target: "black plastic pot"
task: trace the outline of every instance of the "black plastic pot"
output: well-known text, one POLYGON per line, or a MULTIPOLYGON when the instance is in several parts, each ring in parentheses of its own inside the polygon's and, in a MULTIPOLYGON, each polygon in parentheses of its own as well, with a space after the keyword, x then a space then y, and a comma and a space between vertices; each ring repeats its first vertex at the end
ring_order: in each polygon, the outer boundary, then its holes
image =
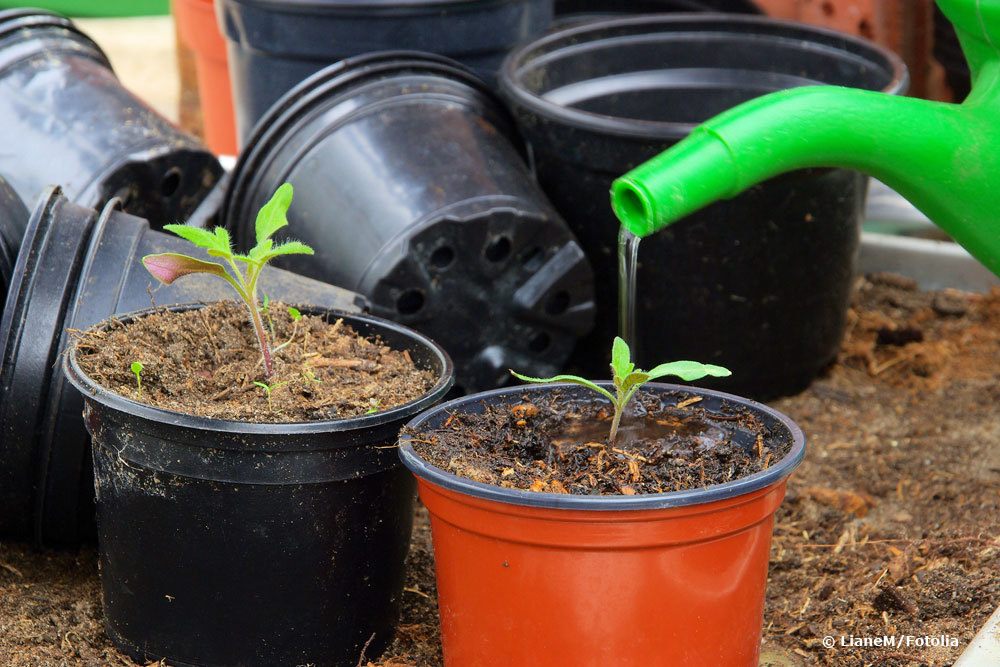
POLYGON ((219 20, 227 39, 230 69, 239 135, 245 142, 258 119, 287 91, 322 68, 346 58, 379 51, 401 49, 430 52, 450 56, 472 68, 483 77, 492 80, 505 54, 516 45, 545 31, 553 17, 552 0, 297 0, 279 3, 272 0, 221 0, 218 4, 219 20))
POLYGON ((0 310, 2 310, 12 275, 16 259, 28 218, 28 212, 20 198, 1 176, 0 179, 0 310))
POLYGON ((145 406, 96 386, 76 365, 75 349, 65 356, 64 371, 86 399, 85 418, 94 443, 101 577, 107 629, 115 645, 140 662, 165 658, 172 665, 254 666, 303 665, 354 667, 362 656, 375 659, 390 642, 398 614, 411 529, 414 496, 412 480, 400 464, 393 444, 404 421, 436 403, 450 388, 453 372, 447 355, 429 339, 398 325, 375 318, 332 313, 364 335, 377 336, 394 348, 408 350, 414 362, 437 373, 437 384, 422 398, 384 412, 345 420, 284 424, 258 424, 201 418, 145 406))
POLYGON ((288 258, 281 266, 364 294, 371 300, 373 312, 416 328, 442 344, 455 361, 458 384, 465 389, 490 388, 509 380, 509 367, 537 374, 554 373, 568 357, 576 338, 590 329, 593 313, 591 272, 579 245, 531 178, 509 116, 483 83, 451 61, 441 57, 395 52, 359 57, 325 69, 290 92, 265 117, 237 163, 222 217, 243 246, 252 238, 254 213, 283 181, 296 187, 296 202, 289 214, 294 235, 316 248, 316 255, 288 258))
POLYGON ((24 202, 34 202, 48 185, 61 184, 68 198, 83 205, 98 208, 113 197, 121 197, 128 211, 150 219, 155 226, 185 220, 223 171, 214 156, 195 139, 184 134, 121 85, 102 50, 69 20, 41 10, 21 10, 0 11, 0 144, 0 170, 24 202))
MULTIPOLYGON (((93 532, 92 486, 80 395, 66 387, 58 356, 72 336, 66 329, 84 329, 115 314, 151 306, 232 298, 227 284, 207 276, 190 276, 169 287, 158 286, 139 261, 144 254, 160 252, 191 252, 190 244, 174 236, 150 230, 146 220, 118 211, 114 201, 99 215, 92 209, 72 204, 56 189, 50 189, 33 212, 18 259, 0 325, 0 534, 33 535, 36 541, 47 544, 75 542, 93 532)), ((262 280, 263 289, 274 299, 340 310, 359 311, 366 302, 355 294, 274 268, 262 280)))
MULTIPOLYGON (((540 183, 580 240, 597 276, 598 327, 577 348, 572 364, 588 373, 605 373, 610 340, 617 324, 617 222, 607 199, 612 180, 679 141, 699 122, 741 102, 778 89, 824 83, 901 93, 908 79, 901 59, 866 41, 822 29, 756 17, 664 14, 593 22, 555 32, 511 54, 501 73, 501 84, 532 147, 540 183)), ((677 358, 692 358, 731 367, 734 376, 711 383, 737 393, 765 397, 798 392, 835 357, 842 336, 868 180, 857 173, 841 170, 809 170, 775 178, 731 200, 720 202, 649 238, 640 244, 637 301, 640 363, 646 365, 677 358)))

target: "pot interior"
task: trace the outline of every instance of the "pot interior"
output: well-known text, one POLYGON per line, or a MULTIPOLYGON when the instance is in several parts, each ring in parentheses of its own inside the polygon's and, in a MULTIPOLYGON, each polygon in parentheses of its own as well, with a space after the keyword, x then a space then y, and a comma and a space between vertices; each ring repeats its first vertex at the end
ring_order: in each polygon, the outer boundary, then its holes
POLYGON ((646 17, 600 21, 561 31, 522 51, 513 61, 515 84, 547 102, 577 111, 646 123, 696 124, 738 104, 770 92, 806 85, 826 84, 896 92, 903 84, 902 64, 891 54, 861 40, 793 24, 755 18, 646 17))

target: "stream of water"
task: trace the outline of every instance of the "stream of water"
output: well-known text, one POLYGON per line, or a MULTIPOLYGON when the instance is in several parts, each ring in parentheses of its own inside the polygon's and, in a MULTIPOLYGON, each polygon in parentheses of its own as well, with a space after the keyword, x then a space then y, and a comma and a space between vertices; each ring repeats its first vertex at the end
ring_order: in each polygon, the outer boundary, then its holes
POLYGON ((618 287, 618 328, 620 337, 629 345, 634 361, 638 347, 637 333, 636 290, 636 284, 638 253, 640 239, 623 227, 619 231, 618 242, 619 282, 618 287))

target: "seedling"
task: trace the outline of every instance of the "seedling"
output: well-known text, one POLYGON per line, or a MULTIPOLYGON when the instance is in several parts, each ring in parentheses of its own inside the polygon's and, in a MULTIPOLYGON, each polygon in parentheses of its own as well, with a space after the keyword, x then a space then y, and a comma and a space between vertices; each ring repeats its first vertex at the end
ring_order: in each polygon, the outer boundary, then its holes
POLYGON ((282 255, 313 254, 313 249, 300 241, 274 242, 271 237, 288 223, 286 215, 293 197, 293 189, 290 183, 284 183, 260 210, 255 221, 256 244, 246 255, 234 253, 230 235, 226 229, 219 227, 209 230, 187 225, 167 224, 163 228, 206 250, 209 256, 220 258, 225 263, 208 261, 177 253, 163 253, 144 256, 142 262, 153 277, 167 285, 186 275, 202 273, 217 276, 230 284, 247 307, 260 348, 263 362, 265 380, 269 380, 273 372, 271 343, 263 322, 257 296, 260 273, 270 260, 282 255))
POLYGON ((259 381, 254 381, 253 384, 259 387, 264 391, 268 404, 268 408, 272 410, 272 393, 289 382, 285 381, 279 382, 272 385, 259 381))
POLYGON ((381 407, 381 403, 379 399, 373 398, 371 401, 371 407, 364 413, 367 415, 375 414, 379 412, 381 407))
POLYGON ((629 347, 623 339, 616 337, 613 344, 611 368, 613 377, 614 394, 592 381, 573 375, 559 375, 548 378, 538 378, 530 377, 511 371, 514 376, 524 381, 532 383, 567 382, 583 386, 607 398, 611 403, 614 411, 609 438, 609 443, 614 443, 624 410, 637 391, 647 382, 669 375, 678 377, 686 381, 693 381, 707 376, 722 377, 731 375, 730 371, 724 367, 692 361, 676 361, 661 364, 648 371, 637 369, 632 361, 629 347))
POLYGON ((130 366, 131 372, 135 375, 137 388, 136 393, 136 398, 141 398, 142 392, 141 374, 144 368, 143 364, 138 361, 133 361, 130 366))

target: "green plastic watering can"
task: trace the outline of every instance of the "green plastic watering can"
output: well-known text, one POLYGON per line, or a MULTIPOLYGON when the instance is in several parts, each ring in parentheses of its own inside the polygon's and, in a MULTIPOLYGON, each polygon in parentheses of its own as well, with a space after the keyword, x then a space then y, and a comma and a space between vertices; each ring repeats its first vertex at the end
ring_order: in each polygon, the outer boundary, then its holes
POLYGON ((971 70, 973 90, 962 104, 941 103, 833 86, 809 86, 769 94, 739 105, 699 126, 684 140, 613 182, 612 205, 624 228, 642 238, 717 200, 735 196, 755 184, 788 171, 812 167, 838 167, 854 169, 876 177, 904 196, 994 273, 1000 276, 1000 0, 938 0, 939 7, 954 25, 971 70))

